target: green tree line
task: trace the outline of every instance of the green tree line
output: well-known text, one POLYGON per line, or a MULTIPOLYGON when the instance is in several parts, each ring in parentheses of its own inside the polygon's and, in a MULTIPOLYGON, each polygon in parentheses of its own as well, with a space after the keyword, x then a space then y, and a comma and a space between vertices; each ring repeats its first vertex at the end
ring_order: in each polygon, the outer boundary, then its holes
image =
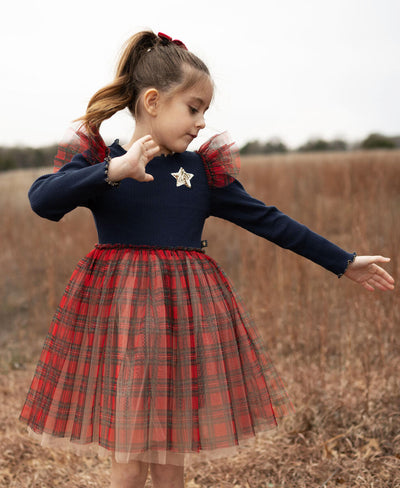
POLYGON ((247 143, 240 149, 241 154, 268 154, 285 153, 290 151, 295 152, 330 151, 343 151, 357 149, 393 149, 400 148, 400 137, 390 137, 377 133, 372 133, 360 142, 351 145, 346 141, 342 139, 336 139, 328 141, 321 138, 311 139, 304 144, 293 150, 289 149, 287 145, 279 138, 274 138, 264 143, 258 140, 254 140, 247 143))
POLYGON ((55 145, 37 148, 25 147, 0 147, 0 171, 16 169, 22 169, 45 166, 51 166, 57 150, 57 145, 55 145))

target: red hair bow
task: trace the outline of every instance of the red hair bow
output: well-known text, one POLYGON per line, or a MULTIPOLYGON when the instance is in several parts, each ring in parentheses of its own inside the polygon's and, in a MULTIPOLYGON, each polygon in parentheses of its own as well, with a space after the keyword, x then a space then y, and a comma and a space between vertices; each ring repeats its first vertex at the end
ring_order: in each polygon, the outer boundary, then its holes
POLYGON ((175 39, 173 39, 169 36, 163 33, 159 32, 158 35, 164 42, 166 44, 170 43, 171 42, 178 46, 184 48, 182 49, 188 50, 186 46, 182 41, 175 39))

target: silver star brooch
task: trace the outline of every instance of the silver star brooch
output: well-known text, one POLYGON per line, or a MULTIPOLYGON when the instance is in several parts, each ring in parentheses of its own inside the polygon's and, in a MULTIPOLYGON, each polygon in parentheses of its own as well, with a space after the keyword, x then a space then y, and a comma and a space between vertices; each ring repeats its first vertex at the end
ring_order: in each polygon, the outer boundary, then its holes
POLYGON ((194 176, 194 174, 188 173, 181 167, 177 173, 171 173, 171 174, 176 180, 176 186, 179 187, 183 185, 184 185, 189 188, 191 188, 191 184, 190 181, 194 176))

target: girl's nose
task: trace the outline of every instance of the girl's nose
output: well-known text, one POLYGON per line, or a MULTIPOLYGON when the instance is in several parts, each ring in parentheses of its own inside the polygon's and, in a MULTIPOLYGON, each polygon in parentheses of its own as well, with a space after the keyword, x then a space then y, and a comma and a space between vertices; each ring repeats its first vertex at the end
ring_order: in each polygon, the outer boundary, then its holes
POLYGON ((201 129, 203 129, 206 125, 204 116, 200 116, 198 120, 197 121, 196 126, 200 128, 201 129))

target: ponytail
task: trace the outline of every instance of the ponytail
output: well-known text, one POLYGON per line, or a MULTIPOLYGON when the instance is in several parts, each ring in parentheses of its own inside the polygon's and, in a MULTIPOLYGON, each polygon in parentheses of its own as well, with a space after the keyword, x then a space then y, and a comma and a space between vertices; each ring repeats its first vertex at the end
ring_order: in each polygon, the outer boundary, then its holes
POLYGON ((132 105, 132 101, 137 97, 132 75, 140 59, 154 44, 156 38, 155 34, 149 31, 143 31, 132 36, 125 44, 122 54, 118 63, 114 81, 108 85, 102 88, 93 95, 88 104, 86 114, 79 119, 86 127, 87 131, 91 134, 99 129, 102 122, 113 116, 116 113, 132 105))
MULTIPOLYGON (((161 91, 167 90, 173 85, 180 85, 184 80, 183 64, 190 66, 199 73, 209 75, 208 68, 201 60, 181 46, 173 42, 165 42, 165 37, 161 37, 150 31, 142 31, 132 36, 125 44, 118 63, 114 81, 96 92, 89 101, 86 114, 79 119, 86 128, 89 134, 95 133, 99 130, 101 123, 123 109, 128 108, 133 117, 137 116, 139 96, 144 88, 153 87, 161 91)), ((185 88, 193 84, 199 77, 190 76, 190 80, 186 80, 185 88)))

